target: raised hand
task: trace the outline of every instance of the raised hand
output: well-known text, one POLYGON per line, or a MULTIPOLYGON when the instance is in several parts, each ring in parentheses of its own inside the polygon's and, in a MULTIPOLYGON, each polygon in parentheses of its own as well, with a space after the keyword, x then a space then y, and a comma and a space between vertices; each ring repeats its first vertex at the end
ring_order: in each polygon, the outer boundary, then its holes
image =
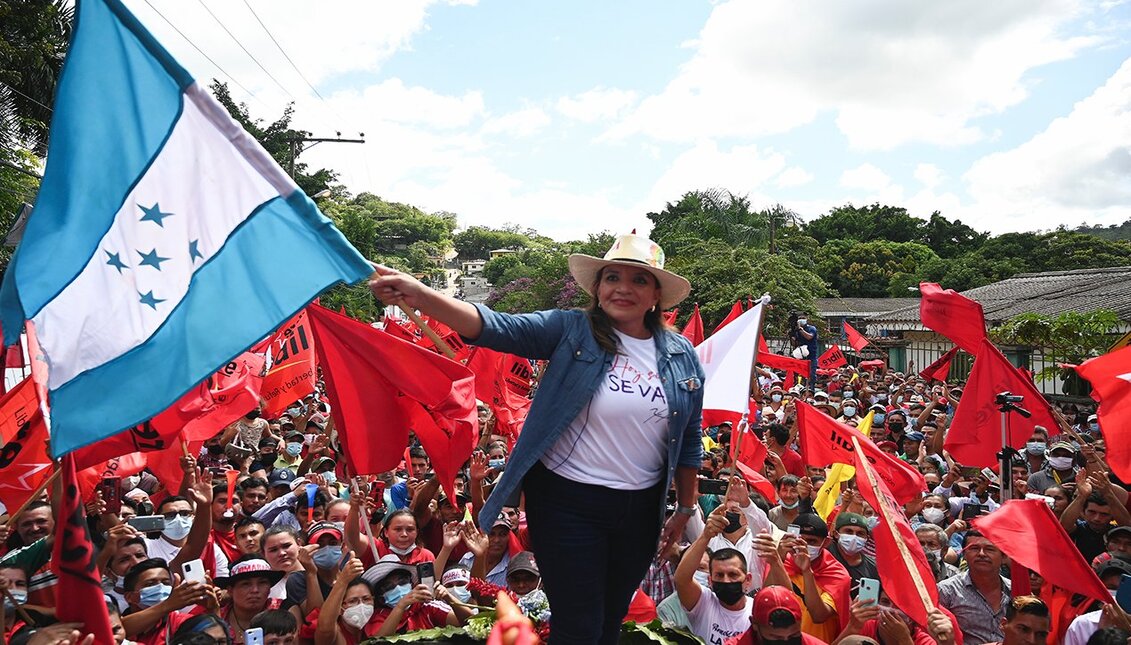
POLYGON ((443 538, 442 545, 444 549, 452 549, 460 543, 461 537, 461 526, 459 521, 446 523, 443 527, 443 538))
POLYGON ((477 558, 483 557, 486 553, 489 543, 488 535, 481 530, 473 526, 469 526, 465 524, 463 527, 462 536, 464 541, 468 548, 473 554, 477 558))
POLYGON ((725 502, 733 502, 742 507, 748 506, 751 502, 747 483, 744 479, 736 475, 734 475, 729 478, 727 489, 725 502))
POLYGON ((488 458, 486 454, 480 451, 474 451, 471 457, 469 471, 469 476, 472 483, 478 482, 481 483, 488 477, 488 458))

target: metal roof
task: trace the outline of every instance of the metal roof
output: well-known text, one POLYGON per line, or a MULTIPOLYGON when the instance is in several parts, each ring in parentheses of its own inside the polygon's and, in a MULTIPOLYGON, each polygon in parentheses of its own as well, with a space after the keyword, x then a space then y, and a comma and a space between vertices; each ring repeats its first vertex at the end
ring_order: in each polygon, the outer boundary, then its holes
MULTIPOLYGON (((1109 309, 1115 311, 1123 321, 1131 321, 1131 266, 1020 274, 1008 279, 962 292, 966 296, 982 304, 988 324, 997 324, 1022 313, 1057 315, 1067 312, 1087 312, 1099 309, 1109 309)), ((892 311, 875 314, 868 318, 870 323, 919 323, 919 306, 918 304, 892 311)))
POLYGON ((835 297, 833 298, 819 298, 814 301, 818 313, 823 317, 866 317, 875 314, 885 313, 908 307, 918 308, 919 298, 841 298, 835 297))

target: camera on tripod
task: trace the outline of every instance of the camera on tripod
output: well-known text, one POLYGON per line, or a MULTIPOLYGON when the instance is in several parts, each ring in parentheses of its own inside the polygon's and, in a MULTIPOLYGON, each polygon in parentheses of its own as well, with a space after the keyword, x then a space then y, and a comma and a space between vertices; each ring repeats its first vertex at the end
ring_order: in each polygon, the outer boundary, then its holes
POLYGON ((1024 402, 1024 395, 1014 395, 1010 392, 1006 391, 996 395, 995 398, 995 404, 1002 405, 1007 403, 1014 404, 1024 402))

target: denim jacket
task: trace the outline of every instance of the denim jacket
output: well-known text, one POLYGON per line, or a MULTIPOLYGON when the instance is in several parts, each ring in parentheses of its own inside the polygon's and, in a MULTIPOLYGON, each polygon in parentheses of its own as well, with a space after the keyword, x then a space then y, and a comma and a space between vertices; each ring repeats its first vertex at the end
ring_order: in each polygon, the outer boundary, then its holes
MULTIPOLYGON (((598 346, 585 312, 578 310, 553 310, 516 315, 495 312, 484 306, 476 305, 483 323, 483 331, 473 344, 531 359, 549 360, 549 365, 541 380, 521 433, 505 471, 480 513, 480 526, 489 527, 500 513, 504 502, 520 488, 525 475, 553 445, 593 396, 612 364, 613 356, 598 346)), ((701 428, 704 372, 689 341, 677 333, 664 332, 654 336, 657 362, 669 408, 668 453, 666 486, 670 486, 677 466, 700 468, 702 457, 701 428)))

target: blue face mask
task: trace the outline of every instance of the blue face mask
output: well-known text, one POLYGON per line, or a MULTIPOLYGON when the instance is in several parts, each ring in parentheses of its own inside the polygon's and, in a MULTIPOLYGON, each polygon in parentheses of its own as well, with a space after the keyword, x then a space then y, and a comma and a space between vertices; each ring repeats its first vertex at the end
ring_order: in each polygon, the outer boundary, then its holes
POLYGON ((383 599, 387 607, 394 608, 398 602, 411 592, 412 588, 410 584, 406 583, 397 586, 385 592, 383 596, 383 599))
POLYGON ((1099 424, 1097 423, 1090 423, 1089 426, 1090 432, 1094 433, 1098 433, 1099 431, 1099 424))
POLYGON ((149 608, 161 603, 168 599, 173 588, 169 585, 163 584, 157 584, 146 587, 140 590, 138 604, 143 608, 149 608))
POLYGON ((327 484, 331 485, 337 483, 336 475, 336 471, 325 471, 327 472, 321 473, 327 484))
POLYGON ((462 603, 468 603, 472 595, 469 589, 465 586, 452 586, 449 590, 452 596, 462 603))
POLYGON ((878 516, 873 516, 865 518, 865 520, 870 532, 877 526, 879 520, 878 516))
POLYGON ((300 455, 303 447, 303 443, 299 442, 287 442, 285 448, 287 454, 293 457, 300 455))
POLYGON ((873 418, 873 422, 877 424, 883 424, 886 419, 886 414, 882 413, 876 413, 873 418))
POLYGON ((328 570, 333 568, 341 561, 342 555, 342 549, 340 545, 323 546, 313 553, 312 558, 315 564, 319 569, 328 570))
MULTIPOLYGON (((9 592, 14 601, 19 604, 25 604, 27 601, 27 589, 10 589, 9 592)), ((6 609, 12 609, 14 608, 10 600, 5 596, 3 603, 3 607, 6 609)))

